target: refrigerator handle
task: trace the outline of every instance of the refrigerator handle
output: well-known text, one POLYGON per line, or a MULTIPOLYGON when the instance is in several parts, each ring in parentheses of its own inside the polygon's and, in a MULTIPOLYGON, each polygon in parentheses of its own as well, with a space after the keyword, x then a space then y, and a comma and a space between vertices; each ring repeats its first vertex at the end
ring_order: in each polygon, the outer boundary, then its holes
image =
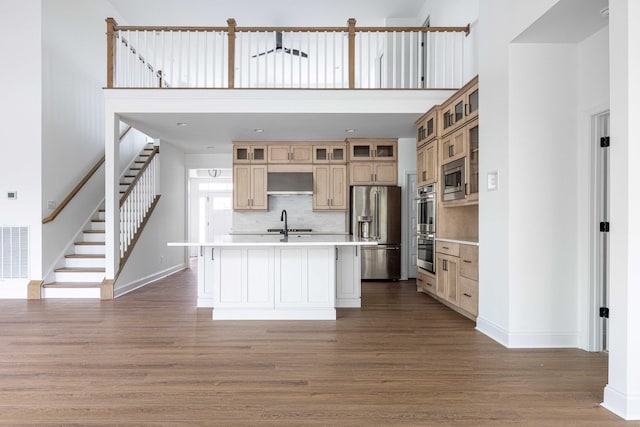
POLYGON ((378 240, 380 239, 380 215, 381 211, 380 202, 380 193, 379 191, 375 191, 374 195, 375 201, 374 199, 375 204, 376 214, 375 216, 376 220, 376 230, 375 239, 378 240))

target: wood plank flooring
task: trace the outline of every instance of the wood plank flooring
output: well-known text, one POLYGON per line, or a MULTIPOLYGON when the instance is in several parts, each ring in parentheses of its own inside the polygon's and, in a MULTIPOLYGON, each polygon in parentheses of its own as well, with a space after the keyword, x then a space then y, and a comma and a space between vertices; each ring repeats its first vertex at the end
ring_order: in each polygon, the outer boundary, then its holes
POLYGON ((415 290, 415 282, 368 282, 363 285, 363 309, 339 309, 337 321, 211 321, 211 309, 197 309, 194 271, 188 270, 111 301, 69 300, 0 301, 0 425, 274 425, 382 426, 391 425, 426 426, 437 425, 628 426, 640 423, 625 423, 599 405, 607 379, 607 355, 573 350, 507 350, 473 329, 475 324, 415 290))

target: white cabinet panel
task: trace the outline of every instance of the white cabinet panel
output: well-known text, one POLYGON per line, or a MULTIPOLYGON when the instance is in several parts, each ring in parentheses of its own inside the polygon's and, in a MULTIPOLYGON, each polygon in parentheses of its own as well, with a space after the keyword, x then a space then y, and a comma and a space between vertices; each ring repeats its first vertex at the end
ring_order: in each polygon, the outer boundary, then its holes
POLYGON ((213 255, 213 274, 211 279, 214 283, 214 306, 224 308, 232 307, 255 308, 273 308, 273 284, 272 249, 268 248, 215 248, 213 255))
POLYGON ((331 252, 333 248, 315 248, 308 249, 307 288, 307 302, 311 305, 329 306, 333 307, 334 303, 334 299, 331 290, 325 285, 328 283, 335 283, 332 265, 334 264, 331 252))
POLYGON ((353 246, 344 246, 338 248, 338 256, 336 262, 336 307, 361 307, 361 262, 360 254, 361 248, 353 246))
POLYGON ((275 256, 275 281, 276 285, 275 296, 275 307, 306 308, 333 308, 335 297, 335 263, 333 253, 333 247, 327 248, 290 248, 276 249, 275 256))
POLYGON ((272 250, 267 248, 249 248, 247 251, 247 281, 246 290, 247 290, 246 299, 247 305, 251 306, 255 305, 273 307, 273 271, 271 259, 272 257, 272 250))

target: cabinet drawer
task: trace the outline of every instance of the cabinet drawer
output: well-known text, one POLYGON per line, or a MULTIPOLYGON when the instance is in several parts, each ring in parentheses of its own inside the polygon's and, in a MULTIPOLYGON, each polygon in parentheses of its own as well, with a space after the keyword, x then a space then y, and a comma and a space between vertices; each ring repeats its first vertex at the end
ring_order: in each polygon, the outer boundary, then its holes
POLYGON ((436 276, 422 271, 418 267, 416 275, 416 283, 418 290, 429 292, 435 294, 436 292, 436 276))
POLYGON ((473 280, 478 280, 478 246, 470 245, 460 245, 460 257, 461 261, 460 268, 460 275, 473 280))
POLYGON ((436 252, 446 254, 453 256, 459 256, 460 250, 460 246, 458 243, 444 242, 440 241, 436 241, 436 252))
POLYGON ((461 276, 459 284, 459 304, 461 308, 475 316, 477 316, 478 312, 478 282, 461 276))

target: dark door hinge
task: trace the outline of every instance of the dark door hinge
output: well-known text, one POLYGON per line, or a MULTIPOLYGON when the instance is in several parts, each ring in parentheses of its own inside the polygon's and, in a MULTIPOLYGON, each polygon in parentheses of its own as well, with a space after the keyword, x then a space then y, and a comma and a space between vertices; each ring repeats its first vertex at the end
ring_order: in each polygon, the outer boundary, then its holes
POLYGON ((605 148, 610 146, 610 137, 608 136, 606 137, 601 137, 600 140, 600 147, 605 148))
POLYGON ((600 232, 609 232, 610 230, 610 223, 608 222, 600 222, 599 228, 600 232))
POLYGON ((604 318, 609 318, 609 308, 607 307, 600 307, 599 310, 599 317, 604 318))

